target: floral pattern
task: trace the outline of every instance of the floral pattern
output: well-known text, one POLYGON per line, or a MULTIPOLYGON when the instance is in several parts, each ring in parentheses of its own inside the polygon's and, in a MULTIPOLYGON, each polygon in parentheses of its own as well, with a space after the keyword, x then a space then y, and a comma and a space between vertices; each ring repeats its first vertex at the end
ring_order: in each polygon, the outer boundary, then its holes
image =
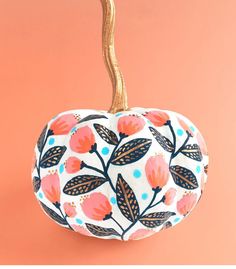
POLYGON ((207 179, 208 161, 208 153, 205 141, 196 126, 183 116, 174 112, 156 109, 133 108, 113 115, 104 111, 86 110, 77 110, 64 112, 53 118, 43 130, 37 142, 32 175, 35 195, 45 213, 60 225, 83 235, 107 239, 134 240, 145 238, 175 225, 186 217, 193 209, 200 199, 207 179))

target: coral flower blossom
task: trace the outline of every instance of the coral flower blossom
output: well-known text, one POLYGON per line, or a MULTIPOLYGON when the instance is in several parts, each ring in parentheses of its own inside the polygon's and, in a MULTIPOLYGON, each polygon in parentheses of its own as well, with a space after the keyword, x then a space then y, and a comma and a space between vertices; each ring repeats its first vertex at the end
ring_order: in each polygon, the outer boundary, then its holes
POLYGON ((151 111, 147 112, 144 116, 149 120, 150 120, 153 125, 159 127, 160 127, 166 124, 169 119, 169 115, 166 113, 162 111, 158 111, 158 110, 156 111, 151 111))
POLYGON ((201 151, 203 155, 208 155, 207 147, 204 139, 200 133, 198 133, 196 137, 197 139, 197 141, 199 145, 201 151))
POLYGON ((50 129, 54 135, 63 135, 68 134, 71 129, 77 124, 79 119, 76 115, 72 114, 67 114, 59 117, 51 124, 50 129))
POLYGON ((67 202, 63 204, 63 206, 65 213, 68 217, 75 217, 76 215, 77 214, 75 205, 71 203, 67 202))
POLYGON ((132 135, 142 130, 145 124, 145 120, 139 117, 134 115, 129 115, 131 116, 124 116, 120 118, 119 117, 118 124, 118 129, 119 133, 123 135, 128 136, 132 135))
POLYGON ((145 166, 146 177, 147 177, 149 183, 153 190, 157 190, 160 189, 167 184, 169 177, 169 167, 162 155, 158 155, 156 156, 150 157, 147 161, 146 165, 145 166))
POLYGON ((60 181, 59 177, 57 173, 53 173, 55 174, 50 174, 42 178, 41 185, 41 187, 47 199, 51 202, 55 204, 59 203, 60 201, 60 181))
POLYGON ((171 205, 173 202, 176 195, 176 191, 177 193, 176 189, 172 188, 171 188, 165 193, 164 198, 164 203, 167 205, 171 205))
POLYGON ((183 120, 179 118, 178 117, 178 121, 180 125, 187 133, 193 137, 194 136, 193 132, 186 122, 183 120))
POLYGON ((137 240, 142 239, 146 237, 148 237, 154 234, 155 232, 152 230, 144 229, 140 229, 136 231, 130 235, 129 240, 137 240))
POLYGON ((185 216, 186 215, 190 212, 195 205, 197 201, 197 194, 193 193, 187 193, 189 194, 185 194, 177 203, 177 209, 179 213, 185 216))
POLYGON ((76 130, 74 134, 73 133, 70 139, 70 146, 73 151, 79 153, 86 153, 90 151, 95 143, 95 137, 91 129, 88 126, 82 127, 76 130))
POLYGON ((66 160, 65 164, 65 168, 67 173, 69 173, 69 174, 78 172, 81 168, 81 162, 82 164, 81 160, 75 157, 70 157, 66 160))
POLYGON ((75 232, 77 232, 83 235, 90 236, 91 236, 89 232, 83 227, 79 225, 74 225, 76 224, 72 225, 71 225, 75 232))
POLYGON ((112 208, 110 203, 109 202, 107 197, 101 193, 93 193, 89 196, 82 202, 81 207, 84 213, 87 217, 91 219, 100 221, 108 219, 110 217, 111 217, 112 212, 112 208))

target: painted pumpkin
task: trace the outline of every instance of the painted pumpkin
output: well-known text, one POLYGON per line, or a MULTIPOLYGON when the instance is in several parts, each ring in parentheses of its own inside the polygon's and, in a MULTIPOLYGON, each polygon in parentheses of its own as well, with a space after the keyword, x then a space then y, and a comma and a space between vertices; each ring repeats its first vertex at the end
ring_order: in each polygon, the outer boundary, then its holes
POLYGON ((134 108, 127 111, 111 114, 104 111, 88 110, 78 110, 61 113, 50 121, 40 135, 35 151, 36 155, 36 160, 33 172, 33 181, 35 194, 46 214, 59 224, 65 227, 85 235, 109 239, 113 238, 127 240, 144 238, 166 228, 173 226, 183 220, 194 208, 201 196, 203 187, 207 178, 207 173, 208 158, 206 145, 196 126, 183 116, 174 112, 155 109, 134 108))
POLYGON ((101 0, 104 12, 103 27, 103 53, 106 65, 109 72, 113 87, 113 100, 109 112, 93 110, 77 110, 64 112, 58 115, 50 121, 43 130, 38 140, 35 150, 35 158, 32 175, 35 194, 42 208, 49 217, 62 226, 84 235, 107 239, 136 240, 150 236, 159 231, 175 225, 184 219, 194 208, 201 196, 207 178, 208 158, 206 145, 202 136, 196 127, 186 118, 178 113, 156 109, 150 109, 138 108, 128 109, 127 98, 124 81, 114 54, 114 5, 113 0, 101 0))

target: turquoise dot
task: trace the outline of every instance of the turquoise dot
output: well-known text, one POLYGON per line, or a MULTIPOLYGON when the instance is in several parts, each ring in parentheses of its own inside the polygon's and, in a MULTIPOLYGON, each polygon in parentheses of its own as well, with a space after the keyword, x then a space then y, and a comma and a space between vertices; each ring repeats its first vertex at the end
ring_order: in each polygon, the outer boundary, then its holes
POLYGON ((116 113, 115 116, 118 117, 122 115, 122 113, 120 112, 118 113, 116 113))
POLYGON ((55 141, 55 140, 52 136, 49 140, 49 145, 53 145, 55 141))
POLYGON ((143 193, 142 195, 142 199, 145 200, 148 198, 148 194, 147 193, 143 193))
POLYGON ((201 172, 201 167, 198 165, 196 168, 196 172, 199 173, 201 172))
POLYGON ((137 169, 135 169, 133 173, 133 176, 136 178, 140 178, 141 176, 141 171, 137 169))
POLYGON ((190 126, 190 128, 194 133, 195 129, 194 126, 190 126))
POLYGON ((71 129, 71 133, 74 133, 77 129, 78 128, 74 127, 71 129))
POLYGON ((102 153, 103 155, 107 155, 109 152, 109 148, 107 147, 103 147, 102 149, 102 153))
POLYGON ((115 197, 111 197, 110 201, 112 204, 116 204, 117 202, 115 197))
POLYGON ((178 217, 174 219, 175 224, 176 223, 180 221, 180 218, 178 217))
POLYGON ((151 121, 149 120, 147 120, 147 122, 149 125, 153 125, 151 121))
POLYGON ((59 173, 62 174, 64 170, 64 164, 61 164, 59 167, 59 173))
POLYGON ((79 225, 83 224, 83 221, 81 219, 76 218, 76 223, 81 224, 79 225))
POLYGON ((38 195, 41 200, 43 197, 43 195, 40 191, 38 195))
POLYGON ((178 135, 181 136, 184 134, 183 130, 182 129, 178 129, 177 132, 178 135))

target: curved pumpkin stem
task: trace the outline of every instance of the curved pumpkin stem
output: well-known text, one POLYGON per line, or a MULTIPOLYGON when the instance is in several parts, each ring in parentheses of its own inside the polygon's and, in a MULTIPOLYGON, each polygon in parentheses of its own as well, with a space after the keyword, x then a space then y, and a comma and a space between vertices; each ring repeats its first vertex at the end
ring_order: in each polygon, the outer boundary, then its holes
POLYGON ((103 36, 102 40, 103 50, 103 55, 106 66, 112 83, 113 89, 113 95, 112 104, 109 110, 110 113, 115 113, 121 111, 128 110, 127 95, 123 76, 120 70, 115 53, 114 42, 114 36, 115 14, 115 8, 113 0, 101 0, 102 5, 103 9, 103 36))

